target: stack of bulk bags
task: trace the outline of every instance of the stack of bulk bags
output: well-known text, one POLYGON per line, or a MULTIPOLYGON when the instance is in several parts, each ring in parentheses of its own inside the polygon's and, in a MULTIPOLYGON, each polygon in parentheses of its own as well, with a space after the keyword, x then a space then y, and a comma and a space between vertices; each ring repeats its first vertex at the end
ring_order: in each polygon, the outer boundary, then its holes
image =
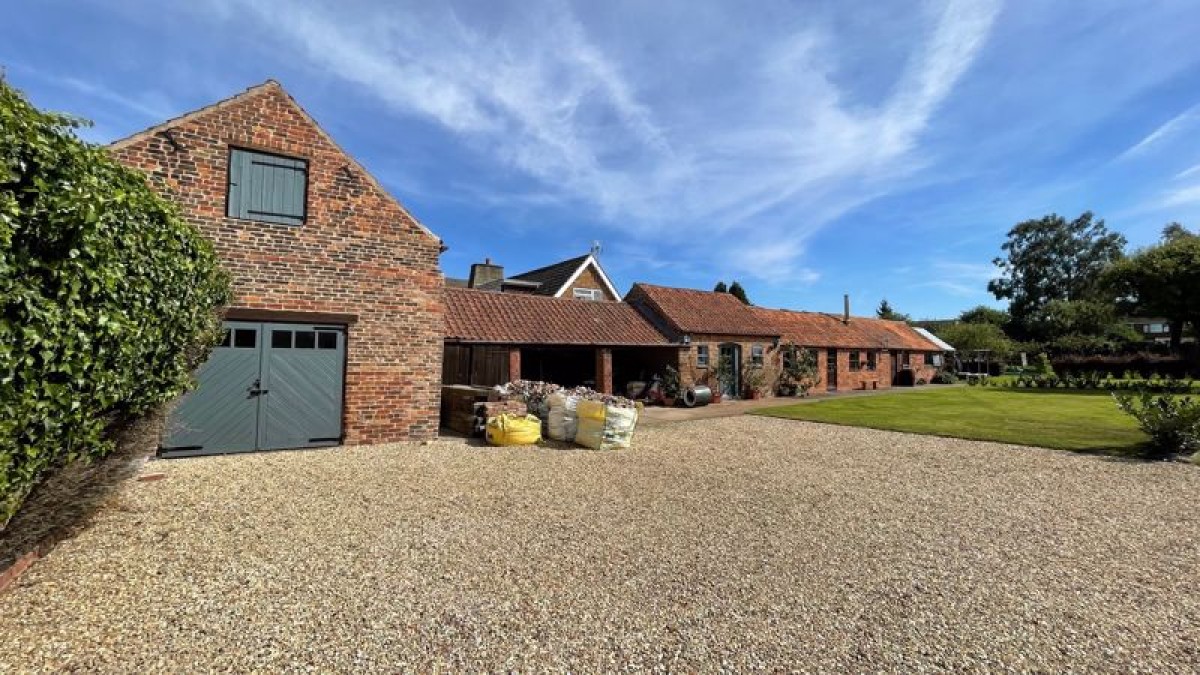
POLYGON ((575 441, 578 427, 577 407, 580 401, 578 396, 555 393, 547 398, 548 416, 547 423, 549 437, 554 440, 569 442, 575 441))
POLYGON ((597 450, 626 449, 631 447, 633 434, 638 418, 637 408, 628 408, 606 405, 600 401, 580 400, 577 405, 578 427, 575 442, 582 446, 597 450))

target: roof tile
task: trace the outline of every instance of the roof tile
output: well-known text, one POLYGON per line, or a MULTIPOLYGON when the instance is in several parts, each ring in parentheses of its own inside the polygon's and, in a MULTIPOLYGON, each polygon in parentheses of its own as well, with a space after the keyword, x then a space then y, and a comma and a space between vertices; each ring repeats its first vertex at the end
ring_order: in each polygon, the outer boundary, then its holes
POLYGON ((503 344, 602 345, 658 346, 672 344, 629 304, 615 302, 598 302, 525 294, 501 293, 459 288, 445 288, 445 338, 452 341, 503 344))
POLYGON ((627 298, 634 302, 640 302, 643 298, 649 301, 649 308, 669 323, 672 328, 681 333, 698 334, 754 336, 779 336, 778 329, 760 321, 751 308, 730 294, 636 283, 627 298))
POLYGON ((922 336, 905 322, 852 316, 848 322, 844 322, 841 316, 823 313, 777 309, 751 308, 758 322, 773 326, 783 340, 804 346, 821 347, 877 349, 899 349, 925 351, 941 351, 940 347, 922 336))

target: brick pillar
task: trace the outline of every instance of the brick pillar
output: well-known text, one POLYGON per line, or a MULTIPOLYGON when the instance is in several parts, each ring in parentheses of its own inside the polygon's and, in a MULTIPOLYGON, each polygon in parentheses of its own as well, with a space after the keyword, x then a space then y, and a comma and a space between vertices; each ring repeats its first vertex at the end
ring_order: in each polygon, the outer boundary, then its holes
POLYGON ((596 373, 595 377, 597 390, 602 393, 609 394, 613 394, 612 351, 610 348, 597 348, 596 353, 596 373))
MULTIPOLYGON (((679 347, 674 354, 674 362, 668 364, 677 369, 680 374, 680 382, 681 390, 685 390, 697 384, 697 369, 693 367, 690 358, 692 347, 679 347)), ((709 369, 714 366, 719 355, 713 355, 710 349, 710 362, 709 369)))
POLYGON ((508 367, 509 381, 521 379, 521 353, 519 347, 511 347, 509 350, 508 367))

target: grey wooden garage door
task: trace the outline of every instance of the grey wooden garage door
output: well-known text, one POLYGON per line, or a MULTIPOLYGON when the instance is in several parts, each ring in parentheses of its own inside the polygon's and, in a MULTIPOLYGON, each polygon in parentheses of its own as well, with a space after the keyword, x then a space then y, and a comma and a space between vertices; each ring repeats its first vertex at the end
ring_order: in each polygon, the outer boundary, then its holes
POLYGON ((345 357, 345 332, 343 327, 307 324, 241 322, 225 322, 226 336, 197 374, 197 387, 179 402, 168 421, 161 450, 164 457, 334 445, 340 441, 345 357))

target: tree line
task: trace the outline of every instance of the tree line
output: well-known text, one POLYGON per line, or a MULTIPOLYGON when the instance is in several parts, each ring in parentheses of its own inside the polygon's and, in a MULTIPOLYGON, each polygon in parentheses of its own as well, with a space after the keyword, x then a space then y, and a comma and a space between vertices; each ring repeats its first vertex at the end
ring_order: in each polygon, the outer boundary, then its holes
POLYGON ((954 323, 933 326, 939 335, 962 351, 987 349, 1002 357, 1017 351, 1048 351, 1056 353, 1113 353, 1142 342, 1144 338, 1125 321, 1128 316, 1162 317, 1170 323, 1170 350, 1179 351, 1186 326, 1200 327, 1200 235, 1175 222, 1166 226, 1158 243, 1127 254, 1125 236, 1109 230, 1103 220, 1086 211, 1072 221, 1055 214, 1019 223, 1009 231, 1000 256, 993 260, 1001 275, 988 283, 988 290, 999 300, 1009 301, 1007 311, 981 306, 964 311, 954 323))

